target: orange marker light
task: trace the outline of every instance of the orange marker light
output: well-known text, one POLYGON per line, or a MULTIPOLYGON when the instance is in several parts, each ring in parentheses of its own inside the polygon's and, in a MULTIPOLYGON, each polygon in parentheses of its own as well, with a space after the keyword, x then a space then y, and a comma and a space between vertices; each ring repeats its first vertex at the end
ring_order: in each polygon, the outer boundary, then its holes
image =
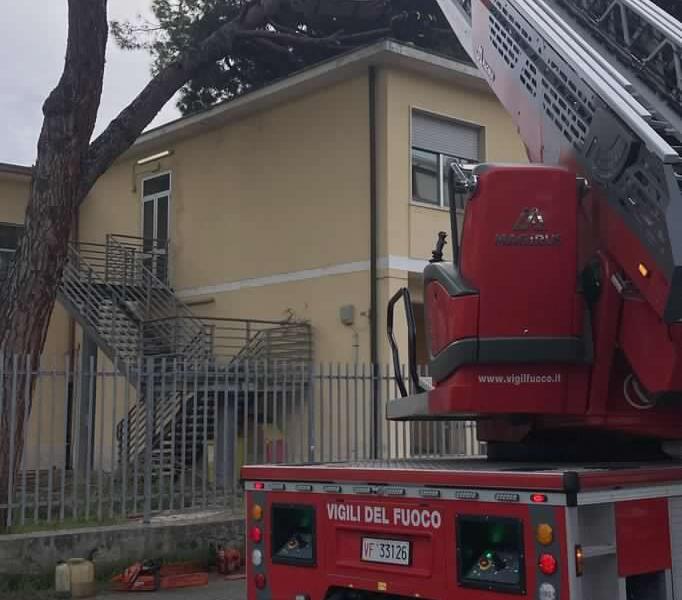
POLYGON ((251 510, 251 513, 252 519, 257 521, 262 519, 263 515, 263 507, 257 504, 254 504, 251 510))
POLYGON ((553 528, 548 524, 539 524, 536 530, 536 539, 540 544, 545 545, 550 545, 553 541, 553 528))
POLYGON ((647 278, 649 277, 650 273, 649 269, 642 263, 640 263, 638 267, 639 273, 640 273, 642 277, 647 278))

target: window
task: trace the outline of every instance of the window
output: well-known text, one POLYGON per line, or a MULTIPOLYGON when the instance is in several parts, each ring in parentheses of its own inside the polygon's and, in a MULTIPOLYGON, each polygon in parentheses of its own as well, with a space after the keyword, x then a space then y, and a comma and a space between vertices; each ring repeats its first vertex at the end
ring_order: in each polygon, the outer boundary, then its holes
MULTIPOLYGON (((450 203, 449 174, 450 165, 456 160, 464 164, 474 164, 479 162, 481 154, 480 145, 481 132, 480 128, 437 118, 420 112, 414 112, 412 119, 412 201, 429 204, 440 207, 448 207, 450 203)), ((463 208, 463 197, 457 197, 457 208, 463 208)))
POLYGON ((170 214, 171 180, 171 173, 167 173, 148 178, 143 181, 142 200, 142 223, 143 249, 146 255, 144 262, 145 266, 154 272, 157 277, 163 281, 167 281, 168 271, 168 249, 170 214))
POLYGON ((6 280, 8 276, 20 238, 23 232, 23 226, 11 224, 0 224, 0 281, 6 280))

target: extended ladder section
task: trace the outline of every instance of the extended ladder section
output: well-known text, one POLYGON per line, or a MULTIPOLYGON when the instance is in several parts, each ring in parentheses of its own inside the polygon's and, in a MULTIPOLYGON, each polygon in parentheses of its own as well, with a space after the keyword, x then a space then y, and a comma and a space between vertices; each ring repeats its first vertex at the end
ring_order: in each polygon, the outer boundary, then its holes
POLYGON ((586 178, 597 196, 606 200, 623 221, 626 233, 615 237, 618 228, 612 228, 602 238, 607 251, 613 255, 632 280, 636 279, 639 262, 633 259, 635 246, 640 260, 653 268, 647 283, 639 288, 643 297, 667 323, 682 321, 682 78, 682 25, 650 0, 439 0, 440 6, 459 39, 515 121, 533 162, 565 165, 586 178))

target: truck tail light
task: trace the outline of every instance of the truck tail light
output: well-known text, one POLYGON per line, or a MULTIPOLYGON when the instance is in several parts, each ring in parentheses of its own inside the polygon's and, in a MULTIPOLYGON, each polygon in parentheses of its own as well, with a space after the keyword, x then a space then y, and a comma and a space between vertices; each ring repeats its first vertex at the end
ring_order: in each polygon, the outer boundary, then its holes
POLYGON ((254 504, 252 507, 251 512, 251 516, 253 520, 258 521, 262 519, 263 515, 263 510, 262 506, 258 504, 254 504))
POLYGON ((258 527, 253 527, 250 531, 250 536, 251 540, 255 543, 260 543, 262 540, 262 530, 258 527))
POLYGON ((538 525, 536 531, 536 539, 538 543, 544 546, 547 546, 553 543, 554 538, 554 534, 553 529, 550 524, 543 523, 538 525))
POLYGON ((546 575, 553 575, 557 570, 557 560, 553 555, 549 554, 541 554, 538 565, 541 572, 546 575))
POLYGON ((265 588, 267 583, 266 577, 263 573, 259 573, 254 576, 254 583, 257 589, 261 590, 265 588))

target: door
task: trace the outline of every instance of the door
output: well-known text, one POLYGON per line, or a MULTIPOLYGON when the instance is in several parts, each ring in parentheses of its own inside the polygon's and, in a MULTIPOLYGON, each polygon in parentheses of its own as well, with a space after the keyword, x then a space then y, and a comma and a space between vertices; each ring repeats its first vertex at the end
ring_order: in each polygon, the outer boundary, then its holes
POLYGON ((144 255, 143 262, 160 280, 167 283, 168 275, 168 253, 170 213, 171 178, 170 173, 154 176, 143 181, 142 242, 144 255))

